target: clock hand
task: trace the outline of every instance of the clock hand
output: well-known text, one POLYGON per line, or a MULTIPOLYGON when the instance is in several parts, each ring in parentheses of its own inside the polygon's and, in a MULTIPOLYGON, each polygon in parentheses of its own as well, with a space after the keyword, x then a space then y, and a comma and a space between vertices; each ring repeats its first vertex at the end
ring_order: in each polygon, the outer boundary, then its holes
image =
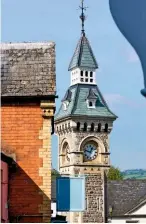
POLYGON ((90 151, 91 150, 87 149, 85 151, 90 153, 90 151))

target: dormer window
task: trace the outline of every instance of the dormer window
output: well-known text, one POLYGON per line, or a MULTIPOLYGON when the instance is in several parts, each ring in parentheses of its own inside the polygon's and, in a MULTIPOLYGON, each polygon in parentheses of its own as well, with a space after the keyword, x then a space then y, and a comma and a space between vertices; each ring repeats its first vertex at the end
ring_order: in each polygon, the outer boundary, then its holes
POLYGON ((87 100, 87 107, 90 108, 95 108, 95 106, 96 100, 92 99, 93 100, 89 99, 91 100, 87 100))
POLYGON ((63 102, 63 110, 67 110, 69 103, 70 102, 67 101, 63 102))
POLYGON ((62 100, 63 110, 67 110, 68 107, 72 97, 72 91, 71 93, 70 89, 68 89, 63 99, 62 100))
POLYGON ((89 101, 89 107, 93 107, 93 102, 91 101, 89 101))
POLYGON ((90 108, 95 108, 96 107, 96 103, 97 99, 98 98, 94 92, 94 89, 90 88, 89 91, 89 93, 87 97, 87 107, 90 108))

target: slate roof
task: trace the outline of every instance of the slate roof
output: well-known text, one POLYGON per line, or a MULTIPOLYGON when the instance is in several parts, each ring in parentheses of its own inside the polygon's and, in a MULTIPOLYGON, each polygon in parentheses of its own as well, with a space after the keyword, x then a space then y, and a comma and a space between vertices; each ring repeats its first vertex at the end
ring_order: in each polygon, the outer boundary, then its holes
POLYGON ((62 98, 62 102, 65 101, 69 101, 70 102, 71 101, 72 93, 70 90, 71 89, 68 89, 63 99, 62 98))
POLYGON ((55 62, 55 44, 52 42, 47 42, 45 43, 5 43, 1 44, 1 93, 2 97, 32 96, 43 96, 56 95, 56 85, 55 62))
POLYGON ((98 68, 98 64, 97 63, 91 47, 89 42, 86 36, 83 35, 80 39, 78 43, 72 58, 68 69, 69 71, 75 68, 90 69, 96 69, 98 68))
POLYGON ((94 92, 92 88, 89 89, 89 95, 88 93, 87 99, 94 99, 94 100, 98 98, 96 94, 94 92))
POLYGON ((97 85, 85 84, 77 84, 73 86, 70 86, 67 92, 69 91, 72 93, 71 96, 71 97, 67 110, 64 110, 63 107, 63 102, 58 112, 55 116, 55 121, 69 116, 80 116, 78 115, 93 117, 107 117, 115 119, 117 118, 117 116, 111 112, 106 103, 97 85), (92 88, 92 95, 93 93, 95 94, 97 98, 96 103, 96 107, 94 108, 89 108, 87 107, 87 103, 86 101, 89 94, 90 93, 92 88))
POLYGON ((127 213, 138 205, 145 200, 146 200, 146 180, 122 180, 120 181, 108 181, 107 184, 107 207, 108 209, 110 205, 111 206, 113 207, 113 211, 112 216, 118 216, 123 215, 127 213))

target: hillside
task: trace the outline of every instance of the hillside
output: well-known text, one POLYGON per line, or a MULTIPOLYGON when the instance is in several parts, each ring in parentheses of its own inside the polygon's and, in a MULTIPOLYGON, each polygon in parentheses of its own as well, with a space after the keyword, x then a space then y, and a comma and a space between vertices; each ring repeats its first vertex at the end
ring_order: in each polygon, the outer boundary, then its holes
POLYGON ((146 179, 146 170, 144 169, 132 169, 130 170, 126 170, 122 172, 122 173, 124 177, 124 179, 146 179))

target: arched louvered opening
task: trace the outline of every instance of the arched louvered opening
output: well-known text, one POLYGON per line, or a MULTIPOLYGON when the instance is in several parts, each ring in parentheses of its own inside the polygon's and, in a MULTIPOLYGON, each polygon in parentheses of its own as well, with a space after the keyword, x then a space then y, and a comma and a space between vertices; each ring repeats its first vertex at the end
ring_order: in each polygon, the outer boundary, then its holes
POLYGON ((94 132, 94 123, 92 123, 91 126, 91 132, 94 132))
POLYGON ((66 142, 65 141, 62 147, 62 164, 64 164, 67 158, 67 162, 68 161, 70 160, 68 156, 69 150, 69 144, 66 142))
POLYGON ((83 131, 87 131, 87 123, 84 123, 84 126, 83 131))
POLYGON ((105 148, 105 152, 107 153, 108 152, 108 148, 106 146, 105 148))
POLYGON ((80 122, 77 122, 77 131, 80 131, 80 122))
POLYGON ((85 76, 88 77, 88 71, 85 71, 85 76))
POLYGON ((101 122, 100 124, 99 122, 97 131, 100 132, 101 132, 101 122))
POLYGON ((93 72, 91 70, 90 75, 90 77, 93 77, 93 72))
POLYGON ((105 132, 108 132, 108 124, 106 122, 105 127, 105 132))
POLYGON ((83 76, 83 71, 80 71, 80 75, 83 76))

